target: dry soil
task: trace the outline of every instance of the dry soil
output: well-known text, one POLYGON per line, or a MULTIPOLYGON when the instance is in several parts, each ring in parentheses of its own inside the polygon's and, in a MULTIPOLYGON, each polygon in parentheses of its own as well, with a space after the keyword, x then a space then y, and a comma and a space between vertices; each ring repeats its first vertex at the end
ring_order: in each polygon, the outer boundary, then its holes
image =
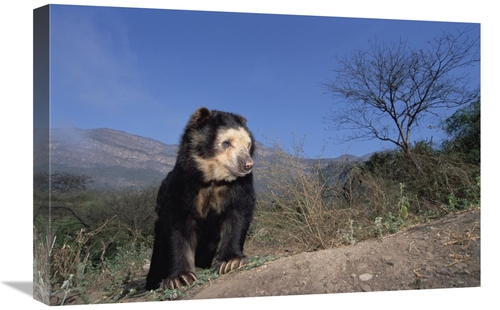
MULTIPOLYGON (((404 290, 464 287, 480 287, 480 209, 468 212, 450 214, 439 220, 413 227, 395 234, 349 246, 314 252, 296 254, 268 262, 254 269, 237 271, 220 277, 213 281, 202 286, 191 289, 183 299, 195 299, 312 294, 404 290)), ((253 255, 251 245, 247 250, 247 255, 253 255)), ((253 250, 262 256, 262 250, 253 250)))

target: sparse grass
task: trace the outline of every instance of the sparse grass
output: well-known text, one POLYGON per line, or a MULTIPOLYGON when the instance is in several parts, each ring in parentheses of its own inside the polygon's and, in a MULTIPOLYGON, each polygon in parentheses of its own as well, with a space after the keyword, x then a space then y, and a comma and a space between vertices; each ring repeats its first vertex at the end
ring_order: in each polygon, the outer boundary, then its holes
POLYGON ((102 296, 99 303, 109 303, 116 302, 121 299, 133 296, 140 291, 145 282, 145 275, 148 271, 149 261, 152 251, 143 243, 137 244, 131 244, 118 248, 114 256, 105 260, 102 264, 94 268, 89 276, 89 278, 93 284, 93 290, 101 290, 102 296))
POLYGON ((36 227, 34 227, 33 242, 34 242, 33 273, 33 298, 45 304, 49 305, 52 291, 50 281, 50 272, 49 247, 44 239, 43 235, 40 233, 36 227))
MULTIPOLYGON (((166 290, 158 289, 143 293, 142 299, 158 301, 173 300, 181 299, 192 290, 199 287, 206 285, 222 276, 216 272, 216 268, 212 267, 207 269, 199 270, 196 273, 198 280, 192 285, 188 287, 183 287, 176 289, 164 289, 166 290)), ((257 267, 262 265, 270 261, 277 259, 277 257, 273 255, 268 255, 263 257, 257 256, 252 257, 247 264, 236 270, 231 271, 229 274, 246 270, 250 270, 257 267)))

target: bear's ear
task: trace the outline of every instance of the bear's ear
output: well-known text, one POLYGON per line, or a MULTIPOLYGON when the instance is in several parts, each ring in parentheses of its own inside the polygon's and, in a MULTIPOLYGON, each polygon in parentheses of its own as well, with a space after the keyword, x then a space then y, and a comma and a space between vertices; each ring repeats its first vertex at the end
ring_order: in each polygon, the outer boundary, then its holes
POLYGON ((208 109, 204 107, 201 107, 194 112, 191 117, 190 122, 193 125, 199 126, 203 124, 209 119, 211 115, 211 111, 208 109))
POLYGON ((244 116, 238 115, 238 117, 243 126, 246 126, 247 120, 244 116))

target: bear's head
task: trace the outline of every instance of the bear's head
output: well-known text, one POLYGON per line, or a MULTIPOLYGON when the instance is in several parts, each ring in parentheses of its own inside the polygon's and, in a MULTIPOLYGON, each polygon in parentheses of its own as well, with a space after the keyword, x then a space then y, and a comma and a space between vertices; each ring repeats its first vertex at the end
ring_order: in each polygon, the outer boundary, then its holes
POLYGON ((247 175, 251 173, 254 164, 253 155, 255 147, 253 137, 246 125, 246 118, 240 115, 221 111, 212 110, 202 107, 197 110, 191 117, 188 123, 186 130, 189 139, 190 153, 196 163, 197 167, 203 174, 203 181, 207 182, 214 181, 225 181, 230 182, 247 175))

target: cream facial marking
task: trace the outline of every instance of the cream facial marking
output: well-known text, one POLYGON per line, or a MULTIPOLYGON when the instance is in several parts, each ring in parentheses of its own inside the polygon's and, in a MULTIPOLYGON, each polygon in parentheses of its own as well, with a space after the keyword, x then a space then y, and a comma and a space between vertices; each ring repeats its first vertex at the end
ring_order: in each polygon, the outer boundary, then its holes
POLYGON ((251 139, 246 130, 240 127, 236 129, 232 128, 226 130, 222 130, 218 136, 216 142, 217 146, 226 149, 229 147, 231 147, 237 150, 245 150, 246 149, 248 152, 251 146, 251 139))
POLYGON ((200 156, 194 155, 196 161, 199 169, 204 173, 204 182, 215 181, 234 181, 237 177, 241 177, 251 172, 254 162, 250 154, 250 149, 252 145, 252 141, 247 131, 243 128, 230 128, 221 130, 217 136, 214 147, 216 150, 216 156, 209 158, 201 158, 200 156))

